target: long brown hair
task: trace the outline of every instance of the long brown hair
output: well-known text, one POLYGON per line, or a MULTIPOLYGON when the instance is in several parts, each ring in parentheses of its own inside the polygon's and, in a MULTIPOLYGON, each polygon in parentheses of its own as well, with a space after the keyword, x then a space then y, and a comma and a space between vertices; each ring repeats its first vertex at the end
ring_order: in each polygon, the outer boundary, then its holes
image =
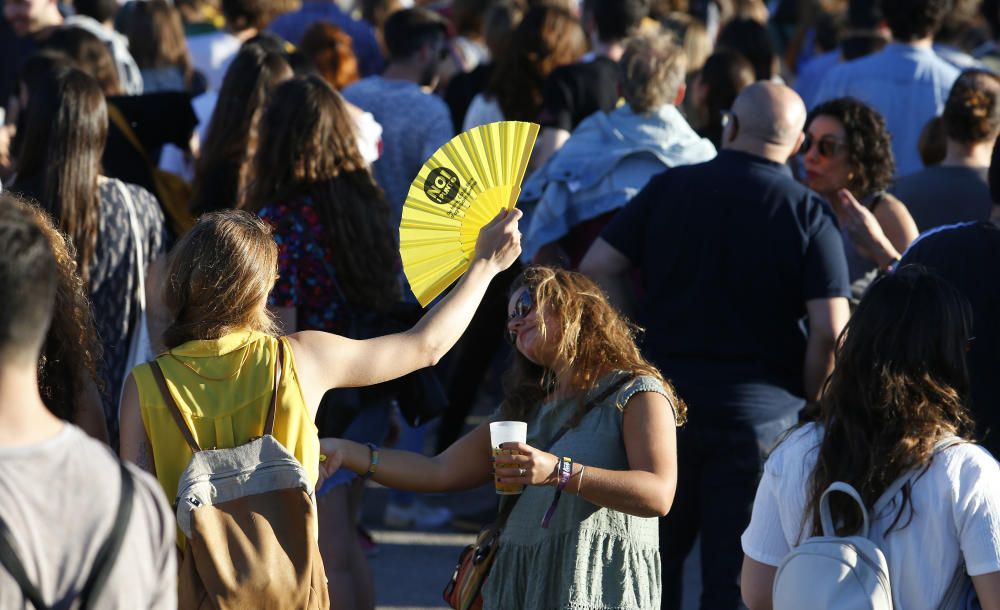
POLYGON ((56 297, 53 318, 46 337, 38 364, 38 380, 40 394, 45 405, 56 416, 68 421, 76 421, 77 403, 82 393, 78 381, 90 376, 100 388, 101 379, 97 372, 97 363, 102 357, 102 347, 98 339, 85 284, 77 272, 76 253, 68 237, 58 231, 47 214, 36 206, 11 195, 5 203, 18 205, 31 216, 47 240, 55 258, 57 269, 56 297))
POLYGON ((164 343, 168 349, 192 340, 219 338, 231 332, 246 328, 274 335, 278 331, 265 304, 277 276, 277 247, 272 237, 270 227, 255 215, 240 210, 222 210, 202 215, 191 230, 180 239, 169 255, 166 276, 166 304, 174 320, 164 333, 164 343))
POLYGON ((147 0, 133 5, 126 29, 129 45, 129 51, 140 69, 150 69, 175 67, 181 72, 186 87, 190 88, 194 72, 184 33, 180 11, 164 0, 147 0))
MULTIPOLYGON (((937 441, 944 435, 966 436, 973 426, 965 406, 968 383, 965 356, 971 329, 970 307, 962 295, 948 283, 919 267, 908 266, 873 283, 845 328, 835 359, 835 368, 820 400, 817 420, 824 432, 816 464, 809 483, 806 517, 811 518, 813 534, 820 534, 819 501, 826 488, 835 481, 849 482, 860 494, 866 506, 872 506, 886 488, 902 474, 928 464, 937 441)), ((842 524, 842 533, 858 531, 861 517, 853 503, 841 493, 831 497, 832 521, 842 524)), ((905 527, 904 512, 910 504, 909 485, 904 488, 904 500, 889 529, 905 527)))
POLYGON ((257 135, 259 122, 269 93, 278 83, 292 77, 292 69, 283 55, 254 43, 249 43, 243 46, 227 69, 196 166, 191 211, 197 215, 214 209, 240 207, 246 194, 258 141, 257 135))
POLYGON ((398 257, 389 221, 389 209, 358 148, 352 119, 342 98, 319 76, 307 76, 286 81, 275 89, 260 124, 260 140, 255 163, 256 182, 250 187, 249 208, 256 211, 270 204, 299 197, 310 197, 330 240, 334 265, 342 288, 352 303, 382 309, 397 301, 398 285, 397 277, 398 257))
POLYGON ((548 4, 530 9, 512 33, 511 38, 502 55, 498 57, 486 92, 496 99, 505 119, 510 120, 535 121, 542 104, 542 87, 546 78, 555 68, 578 60, 586 50, 586 40, 579 22, 569 10, 548 4))
POLYGON ((43 208, 57 220, 59 228, 71 238, 76 249, 79 271, 84 281, 89 283, 90 269, 96 250, 98 234, 98 180, 101 160, 107 136, 108 118, 104 96, 96 82, 89 76, 76 69, 57 69, 32 91, 21 155, 18 160, 16 190, 24 183, 35 186, 34 192, 30 189, 22 191, 36 196, 43 208))
POLYGON ((112 53, 100 38, 83 28, 73 26, 59 28, 45 41, 44 48, 58 51, 64 53, 72 59, 76 67, 93 78, 106 96, 115 96, 123 93, 118 70, 112 53))
MULTIPOLYGON (((558 360, 565 363, 567 373, 557 380, 562 390, 576 395, 579 409, 573 421, 578 424, 584 413, 583 396, 595 387, 603 377, 615 371, 625 371, 633 375, 649 375, 661 381, 670 395, 670 400, 677 414, 677 425, 683 424, 686 418, 686 407, 656 367, 642 356, 636 344, 636 336, 640 329, 623 318, 608 301, 602 290, 588 277, 576 272, 541 266, 532 266, 525 269, 511 287, 511 296, 523 287, 530 291, 537 314, 539 335, 544 342, 551 335, 556 344, 555 351, 558 360), (551 329, 545 322, 546 316, 556 322, 551 329)), ((505 419, 528 420, 552 390, 551 383, 557 373, 534 363, 515 350, 514 360, 504 377, 505 400, 501 408, 505 419)))

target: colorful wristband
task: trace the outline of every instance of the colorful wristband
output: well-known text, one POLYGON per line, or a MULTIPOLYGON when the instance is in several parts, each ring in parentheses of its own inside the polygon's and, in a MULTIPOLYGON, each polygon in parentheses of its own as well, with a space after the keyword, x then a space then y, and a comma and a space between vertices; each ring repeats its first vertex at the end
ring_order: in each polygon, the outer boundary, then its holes
POLYGON ((570 479, 572 474, 572 458, 565 456, 560 459, 557 465, 558 471, 558 481, 553 501, 544 514, 541 525, 542 528, 548 528, 550 522, 555 512, 563 491, 570 479))
POLYGON ((366 445, 370 451, 370 463, 367 471, 362 475, 362 479, 365 480, 370 479, 376 471, 379 461, 379 452, 377 447, 372 442, 367 442, 366 445))

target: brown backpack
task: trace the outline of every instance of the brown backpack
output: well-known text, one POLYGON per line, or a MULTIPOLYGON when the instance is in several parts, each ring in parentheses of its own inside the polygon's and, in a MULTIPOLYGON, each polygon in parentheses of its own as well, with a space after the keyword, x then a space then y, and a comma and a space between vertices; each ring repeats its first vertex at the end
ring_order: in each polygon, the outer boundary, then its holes
POLYGON ((283 353, 283 343, 280 338, 274 386, 263 435, 234 448, 201 450, 167 387, 162 371, 155 360, 150 363, 154 377, 168 407, 193 453, 191 460, 180 479, 176 501, 177 522, 187 539, 179 575, 179 609, 293 609, 324 610, 330 607, 324 568, 317 544, 317 526, 313 488, 301 464, 272 436, 283 353))

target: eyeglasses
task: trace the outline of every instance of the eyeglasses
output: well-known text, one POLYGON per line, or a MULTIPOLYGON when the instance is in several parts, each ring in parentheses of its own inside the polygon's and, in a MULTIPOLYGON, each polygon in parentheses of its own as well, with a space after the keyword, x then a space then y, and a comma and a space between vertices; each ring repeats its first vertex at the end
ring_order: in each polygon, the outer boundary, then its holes
POLYGON ((829 159, 833 158, 842 150, 846 148, 846 142, 837 139, 831 136, 824 136, 816 140, 808 133, 806 134, 799 152, 803 156, 809 153, 814 144, 817 148, 819 154, 823 157, 829 159))
MULTIPOLYGON (((521 293, 516 301, 514 302, 512 310, 508 315, 507 323, 525 318, 531 311, 535 307, 530 289, 524 289, 521 293)), ((512 345, 516 343, 517 334, 508 328, 506 333, 508 340, 512 345)))
POLYGON ((723 110, 721 113, 721 126, 724 128, 732 124, 734 129, 738 130, 739 124, 738 117, 732 111, 728 110, 723 110))

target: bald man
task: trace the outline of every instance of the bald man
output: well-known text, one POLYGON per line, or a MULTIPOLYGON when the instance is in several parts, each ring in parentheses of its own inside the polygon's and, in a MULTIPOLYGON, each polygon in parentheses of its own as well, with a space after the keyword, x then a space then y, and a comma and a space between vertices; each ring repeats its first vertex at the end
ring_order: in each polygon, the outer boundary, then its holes
POLYGON ((747 526, 764 456, 782 432, 797 421, 799 411, 817 396, 832 366, 835 341, 848 317, 849 282, 843 244, 829 208, 817 195, 793 179, 785 164, 801 143, 806 110, 796 92, 784 86, 762 82, 744 88, 729 115, 719 156, 706 163, 669 169, 653 179, 612 221, 581 263, 580 270, 599 281, 618 305, 646 330, 642 345, 645 356, 660 368, 689 406, 689 421, 678 434, 679 475, 673 508, 661 522, 664 608, 680 608, 682 567, 697 535, 701 534, 702 608, 716 610, 742 608, 737 580, 742 560, 740 535, 747 526), (633 270, 638 268, 642 286, 638 296, 632 285, 633 270))

